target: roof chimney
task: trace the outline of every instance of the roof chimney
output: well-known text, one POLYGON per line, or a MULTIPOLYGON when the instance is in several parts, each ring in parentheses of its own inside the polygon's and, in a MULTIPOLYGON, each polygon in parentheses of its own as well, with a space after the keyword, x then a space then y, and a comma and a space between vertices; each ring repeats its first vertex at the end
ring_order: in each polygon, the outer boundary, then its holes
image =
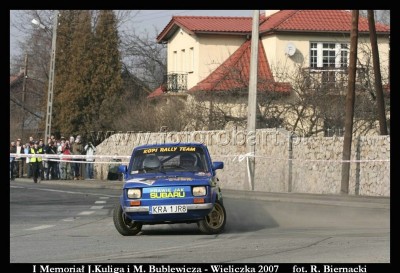
POLYGON ((264 14, 265 12, 265 17, 271 16, 272 15, 280 11, 281 10, 265 10, 264 14))

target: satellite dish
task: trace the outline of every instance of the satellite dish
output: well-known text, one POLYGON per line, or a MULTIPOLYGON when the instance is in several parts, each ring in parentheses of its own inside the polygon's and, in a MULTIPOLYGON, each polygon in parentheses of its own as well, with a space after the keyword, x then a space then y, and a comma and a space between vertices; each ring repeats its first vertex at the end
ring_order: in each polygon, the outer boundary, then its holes
POLYGON ((293 56, 295 54, 296 50, 296 48, 294 44, 289 42, 286 46, 285 49, 285 54, 289 56, 293 56))

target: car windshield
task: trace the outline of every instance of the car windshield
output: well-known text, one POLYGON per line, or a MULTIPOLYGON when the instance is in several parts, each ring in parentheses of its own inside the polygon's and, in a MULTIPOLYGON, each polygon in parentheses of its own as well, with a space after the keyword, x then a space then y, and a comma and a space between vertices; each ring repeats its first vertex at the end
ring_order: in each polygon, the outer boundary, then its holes
POLYGON ((153 173, 160 172, 164 173, 169 172, 208 172, 204 150, 200 147, 190 146, 162 146, 158 147, 146 148, 135 151, 130 173, 132 174, 143 173, 153 173))

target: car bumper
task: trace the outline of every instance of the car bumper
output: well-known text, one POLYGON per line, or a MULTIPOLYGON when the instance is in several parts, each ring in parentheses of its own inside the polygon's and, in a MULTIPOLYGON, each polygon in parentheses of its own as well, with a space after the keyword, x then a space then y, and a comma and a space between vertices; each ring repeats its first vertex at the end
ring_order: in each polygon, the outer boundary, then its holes
MULTIPOLYGON (((212 208, 214 204, 210 203, 206 203, 204 204, 179 204, 182 205, 186 205, 188 210, 208 210, 212 208)), ((133 206, 129 207, 124 207, 124 211, 128 213, 133 212, 149 212, 150 210, 150 206, 133 206)))

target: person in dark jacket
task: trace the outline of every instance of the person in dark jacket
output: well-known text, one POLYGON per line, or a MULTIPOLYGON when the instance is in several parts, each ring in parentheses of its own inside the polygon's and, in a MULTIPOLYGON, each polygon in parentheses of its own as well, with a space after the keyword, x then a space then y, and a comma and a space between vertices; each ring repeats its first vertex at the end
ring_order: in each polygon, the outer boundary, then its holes
MULTIPOLYGON (((10 179, 13 180, 15 179, 17 172, 16 174, 16 169, 15 164, 16 166, 15 156, 10 157, 10 179)), ((15 154, 16 152, 16 145, 14 141, 13 140, 10 144, 10 153, 15 154)))
MULTIPOLYGON (((49 180, 49 177, 50 175, 52 180, 57 179, 57 172, 56 170, 57 166, 57 162, 53 160, 57 160, 57 158, 48 158, 48 168, 46 174, 46 180, 49 180)), ((46 147, 45 153, 51 155, 57 155, 57 148, 52 140, 51 139, 46 147)))

